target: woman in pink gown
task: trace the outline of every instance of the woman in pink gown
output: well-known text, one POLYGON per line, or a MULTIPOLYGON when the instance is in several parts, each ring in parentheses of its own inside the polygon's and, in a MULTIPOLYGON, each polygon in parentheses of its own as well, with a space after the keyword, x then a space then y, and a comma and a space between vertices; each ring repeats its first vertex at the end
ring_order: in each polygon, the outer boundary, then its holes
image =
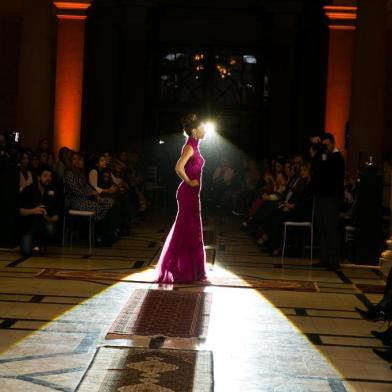
POLYGON ((176 165, 176 172, 182 180, 177 190, 176 196, 178 208, 176 219, 166 239, 157 267, 158 275, 156 281, 162 283, 186 283, 206 280, 205 252, 204 248, 201 215, 200 194, 202 169, 204 164, 204 160, 199 151, 199 141, 205 137, 205 130, 194 113, 181 118, 184 131, 188 137, 182 149, 181 156, 176 165))

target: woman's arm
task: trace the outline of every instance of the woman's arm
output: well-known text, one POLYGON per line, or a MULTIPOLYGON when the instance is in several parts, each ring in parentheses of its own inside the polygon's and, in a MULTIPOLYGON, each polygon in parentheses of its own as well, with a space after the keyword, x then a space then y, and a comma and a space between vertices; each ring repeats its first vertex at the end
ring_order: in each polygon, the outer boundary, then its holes
POLYGON ((89 174, 89 183, 92 188, 98 192, 98 194, 104 193, 102 188, 98 187, 98 173, 96 169, 92 169, 89 174))
POLYGON ((19 192, 22 192, 25 187, 26 182, 24 177, 21 171, 19 174, 20 178, 19 179, 19 192))
POLYGON ((185 171, 185 166, 188 161, 193 154, 193 150, 191 146, 187 145, 184 149, 182 154, 177 163, 175 167, 175 170, 178 176, 185 182, 189 185, 193 186, 197 186, 199 184, 197 180, 190 180, 185 171))

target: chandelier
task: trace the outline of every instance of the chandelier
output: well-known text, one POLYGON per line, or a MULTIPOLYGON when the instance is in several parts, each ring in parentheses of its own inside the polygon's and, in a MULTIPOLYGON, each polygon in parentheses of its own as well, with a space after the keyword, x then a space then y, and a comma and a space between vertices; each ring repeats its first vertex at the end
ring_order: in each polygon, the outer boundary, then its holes
POLYGON ((200 75, 200 72, 204 70, 204 54, 200 53, 200 54, 198 53, 193 56, 193 59, 195 63, 195 79, 199 79, 200 75))

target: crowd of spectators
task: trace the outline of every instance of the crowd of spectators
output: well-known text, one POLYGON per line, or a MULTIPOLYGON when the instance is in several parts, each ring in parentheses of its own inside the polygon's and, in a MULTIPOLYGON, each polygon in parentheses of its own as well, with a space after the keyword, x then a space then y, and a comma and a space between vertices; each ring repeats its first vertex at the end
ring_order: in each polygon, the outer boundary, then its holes
POLYGON ((214 207, 228 211, 234 215, 243 216, 241 227, 254 237, 256 244, 276 257, 282 252, 283 222, 288 221, 301 222, 312 221, 319 229, 320 252, 327 252, 320 255, 321 262, 316 266, 337 269, 339 253, 334 247, 339 247, 340 238, 339 223, 341 228, 355 220, 356 188, 356 177, 345 171, 343 158, 335 146, 333 136, 326 133, 322 139, 314 140, 308 151, 288 157, 280 156, 267 159, 260 163, 253 159, 243 159, 240 165, 234 166, 227 157, 223 157, 212 172, 206 196, 214 207), (326 223, 323 219, 325 215, 330 218, 326 223), (339 221, 333 221, 334 213, 339 221), (338 202, 337 211, 333 210, 338 202), (325 249, 332 249, 334 253, 329 254, 330 250, 325 249), (338 232, 339 238, 334 238, 338 232), (322 206, 317 207, 321 202, 322 206))
MULTIPOLYGON (((355 219, 356 189, 356 177, 347 173, 344 178, 344 163, 335 147, 333 138, 328 135, 323 141, 319 139, 309 151, 289 157, 279 156, 259 162, 254 159, 245 158, 236 166, 230 156, 223 156, 218 164, 213 168, 210 178, 205 178, 204 194, 214 208, 243 216, 242 227, 252 235, 259 246, 276 256, 281 253, 283 221, 310 221, 314 218, 321 231, 319 240, 320 246, 324 243, 324 249, 332 249, 334 254, 321 254, 321 266, 337 268, 339 254, 337 240, 338 224, 330 218, 337 214, 347 223, 355 219), (326 212, 323 223, 322 211, 326 212), (330 149, 319 148, 322 142, 324 147, 330 149), (317 214, 317 205, 321 203, 319 210, 317 214)), ((62 146, 55 157, 47 139, 42 139, 34 151, 18 149, 20 227, 22 235, 21 247, 23 254, 30 254, 33 247, 50 234, 61 233, 61 218, 69 209, 93 212, 95 221, 95 238, 97 246, 111 246, 120 236, 128 234, 132 223, 150 204, 145 195, 143 168, 136 153, 120 152, 114 155, 107 151, 96 154, 79 153, 62 146)))
MULTIPOLYGON (((34 248, 41 248, 52 237, 61 238, 62 217, 70 210, 74 210, 92 213, 94 217, 95 242, 96 246, 111 246, 122 236, 129 235, 131 227, 148 208, 150 204, 145 195, 144 186, 143 168, 139 161, 138 153, 128 153, 123 151, 114 155, 107 151, 102 153, 90 154, 73 151, 65 147, 60 148, 56 159, 47 139, 42 139, 34 151, 18 147, 13 150, 13 158, 16 162, 19 173, 18 219, 21 238, 20 243, 20 248, 23 255, 31 255, 34 248)), ((83 237, 83 232, 79 234, 83 237)))

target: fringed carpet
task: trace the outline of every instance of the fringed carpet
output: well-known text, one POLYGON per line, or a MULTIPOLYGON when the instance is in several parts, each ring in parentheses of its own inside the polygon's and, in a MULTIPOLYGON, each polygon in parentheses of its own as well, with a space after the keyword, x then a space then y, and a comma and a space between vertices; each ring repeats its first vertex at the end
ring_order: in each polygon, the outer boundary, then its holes
POLYGON ((112 325, 106 337, 108 339, 125 339, 136 335, 143 336, 156 336, 186 338, 202 338, 206 336, 209 322, 212 293, 165 290, 154 290, 136 289, 131 295, 129 299, 112 325))
MULTIPOLYGON (((262 290, 284 290, 306 292, 314 292, 318 291, 318 286, 316 282, 306 281, 284 280, 271 280, 251 277, 231 276, 208 276, 208 282, 195 282, 191 285, 227 287, 252 288, 262 290)), ((152 270, 141 273, 136 273, 133 271, 126 271, 122 272, 114 271, 105 271, 95 270, 91 271, 75 270, 45 269, 38 273, 36 277, 48 279, 67 279, 93 281, 120 281, 134 283, 146 283, 150 284, 154 283, 154 271, 152 270)))
POLYGON ((127 392, 209 392, 213 390, 213 370, 212 353, 208 351, 199 351, 164 349, 156 349, 125 347, 105 347, 98 349, 87 371, 83 377, 76 391, 81 392, 89 392, 93 391, 106 392, 112 391, 127 392))

